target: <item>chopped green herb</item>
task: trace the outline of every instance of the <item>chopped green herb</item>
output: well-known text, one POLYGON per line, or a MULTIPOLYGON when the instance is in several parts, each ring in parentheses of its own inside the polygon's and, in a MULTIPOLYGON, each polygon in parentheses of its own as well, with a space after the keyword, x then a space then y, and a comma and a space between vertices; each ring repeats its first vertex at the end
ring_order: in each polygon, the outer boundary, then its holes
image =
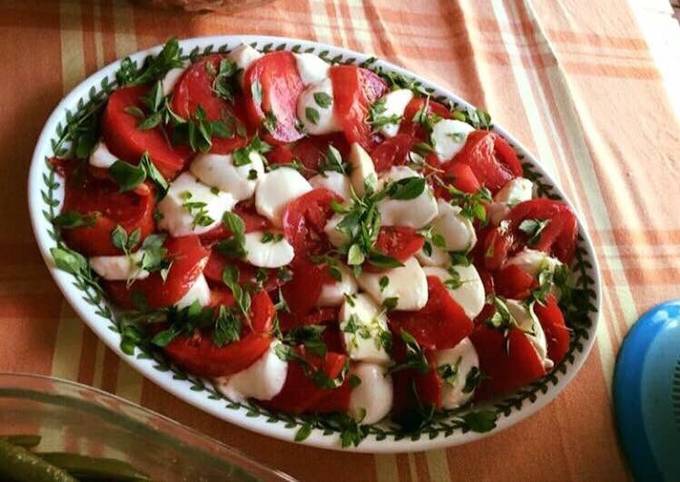
POLYGON ((63 229, 73 229, 83 227, 91 227, 96 223, 97 213, 82 214, 76 211, 64 211, 53 219, 53 223, 57 226, 63 229))

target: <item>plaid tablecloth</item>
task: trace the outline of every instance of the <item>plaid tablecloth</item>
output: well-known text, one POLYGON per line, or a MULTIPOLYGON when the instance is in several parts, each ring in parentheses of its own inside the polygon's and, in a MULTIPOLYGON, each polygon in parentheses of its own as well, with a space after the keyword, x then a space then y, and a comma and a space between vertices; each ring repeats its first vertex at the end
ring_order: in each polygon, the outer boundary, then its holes
MULTIPOLYGON (((679 296, 680 270, 680 129, 657 62, 633 15, 641 2, 618 0, 284 0, 234 16, 218 15, 193 16, 134 8, 121 1, 103 0, 99 2, 4 0, 0 2, 0 56, 3 72, 0 87, 0 214, 0 371, 34 372, 74 379, 122 395, 237 447, 256 458, 304 480, 418 481, 489 480, 623 480, 629 477, 616 441, 612 410, 611 381, 616 352, 628 328, 640 313, 663 299, 679 296), (494 120, 518 136, 557 178, 587 221, 602 269, 605 299, 595 348, 577 378, 553 403, 533 417, 496 436, 462 447, 415 454, 373 456, 324 451, 272 440, 223 423, 183 403, 142 378, 109 352, 75 316, 49 277, 33 240, 26 207, 26 175, 37 134, 58 100, 84 77, 117 57, 164 41, 167 37, 232 33, 257 33, 314 39, 378 55, 422 74, 492 112, 494 120)), ((660 36, 671 27, 669 10, 653 12, 660 22, 645 29, 660 36)))

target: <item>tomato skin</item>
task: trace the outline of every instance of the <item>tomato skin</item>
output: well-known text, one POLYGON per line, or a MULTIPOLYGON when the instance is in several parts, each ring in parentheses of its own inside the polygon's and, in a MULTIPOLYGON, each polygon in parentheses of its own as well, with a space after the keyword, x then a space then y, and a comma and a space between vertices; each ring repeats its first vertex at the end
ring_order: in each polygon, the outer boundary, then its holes
POLYGON ((439 349, 454 348, 463 338, 469 335, 473 328, 472 322, 465 314, 462 308, 453 299, 440 279, 434 276, 428 276, 428 301, 425 307, 418 311, 393 311, 388 314, 390 328, 395 338, 399 337, 402 330, 411 334, 423 349, 439 349))
POLYGON ((203 58, 188 67, 177 82, 173 90, 172 99, 172 108, 175 113, 186 119, 193 117, 199 106, 203 109, 208 120, 218 120, 222 118, 224 113, 230 110, 228 102, 215 94, 212 88, 215 77, 208 69, 218 72, 220 61, 225 57, 219 54, 213 54, 203 58))
MULTIPOLYGON (((424 237, 419 234, 412 228, 400 226, 388 226, 381 227, 375 244, 375 249, 381 253, 403 263, 416 253, 421 250, 424 244, 424 237)), ((365 264, 364 269, 369 272, 379 272, 384 270, 369 264, 365 264)))
MULTIPOLYGON (((411 136, 418 142, 428 141, 428 135, 422 125, 412 121, 417 113, 422 109, 425 104, 425 100, 421 97, 414 97, 407 106, 404 113, 403 119, 401 123, 399 132, 411 136)), ((428 104, 427 114, 435 114, 440 117, 447 119, 451 117, 451 113, 443 104, 430 100, 428 104)))
POLYGON ((530 296, 531 292, 538 287, 538 284, 532 275, 523 270, 518 265, 508 265, 496 272, 494 276, 494 282, 497 294, 504 297, 519 300, 523 300, 530 296))
POLYGON ((70 229, 62 229, 62 235, 68 246, 87 256, 121 255, 121 250, 112 244, 111 233, 117 225, 121 225, 129 234, 139 228, 141 241, 155 230, 153 214, 156 205, 154 190, 144 184, 133 191, 121 193, 117 185, 108 178, 103 179, 94 177, 87 171, 76 173, 71 165, 66 170, 65 196, 62 212, 74 211, 84 215, 96 214, 95 225, 70 229))
POLYGON ((148 152, 150 159, 166 179, 171 180, 184 168, 192 154, 190 149, 185 146, 171 146, 160 127, 147 130, 141 130, 137 128, 138 119, 134 115, 124 112, 126 108, 132 106, 143 108, 141 97, 147 93, 149 87, 143 86, 121 87, 114 91, 109 98, 102 119, 102 133, 105 143, 112 154, 130 163, 137 164, 144 152, 148 152))
POLYGON ((125 281, 104 281, 104 286, 107 292, 115 303, 125 309, 134 309, 133 293, 137 292, 144 296, 149 308, 156 309, 173 305, 183 297, 203 270, 208 258, 209 252, 201 245, 197 236, 186 236, 178 238, 168 238, 165 243, 168 258, 173 261, 165 282, 158 272, 152 273, 148 278, 136 281, 128 288, 125 281))
POLYGON ((542 377, 546 373, 540 358, 527 336, 519 329, 510 329, 506 337, 503 331, 492 328, 483 323, 476 326, 475 330, 471 333, 470 338, 478 354, 480 363, 480 369, 485 376, 475 393, 475 400, 487 400, 511 392, 528 384, 542 377))
POLYGON ((537 316, 546 336, 548 356, 556 365, 562 361, 569 349, 570 339, 570 331, 566 324, 563 314, 554 295, 550 293, 547 297, 544 305, 537 303, 534 306, 534 311, 537 316))
POLYGON ((484 267, 491 272, 501 268, 507 259, 512 249, 514 242, 514 237, 509 233, 499 227, 490 229, 483 238, 483 242, 479 245, 483 248, 480 252, 483 262, 484 267))
MULTIPOLYGON (((468 193, 475 193, 482 187, 470 166, 460 162, 451 162, 443 166, 444 172, 442 176, 444 182, 452 185, 459 190, 468 193)), ((436 186, 435 191, 438 197, 442 197, 447 200, 451 199, 449 192, 441 186, 436 186)))
MULTIPOLYGON (((235 266, 239 271, 239 283, 253 285, 257 283, 257 276, 258 268, 238 259, 230 258, 226 257, 214 249, 210 253, 208 260, 203 271, 203 273, 207 280, 218 285, 224 284, 222 276, 225 268, 228 266, 235 266)), ((281 283, 277 276, 277 271, 274 269, 262 269, 267 275, 262 287, 268 292, 277 288, 281 283)))
POLYGON ((332 281, 332 280, 325 265, 317 264, 313 263, 304 256, 302 257, 296 257, 290 265, 292 272, 292 279, 284 284, 281 289, 290 310, 292 318, 300 319, 310 314, 320 296, 322 288, 324 284, 332 281))
MULTIPOLYGON (((257 213, 254 207, 254 203, 249 201, 244 201, 237 204, 231 212, 238 215, 244 222, 245 226, 245 233, 249 233, 255 231, 262 231, 271 227, 270 222, 265 218, 257 213)), ((222 222, 219 225, 207 232, 198 236, 205 245, 209 245, 217 241, 230 237, 232 234, 222 222)))
POLYGON ((214 344, 210 336, 202 332, 198 331, 191 335, 178 336, 165 347, 165 352, 172 361, 189 372, 198 376, 215 377, 231 375, 247 368, 260 358, 269 347, 272 337, 270 333, 273 319, 276 310, 266 292, 260 291, 252 297, 251 313, 252 329, 243 328, 240 340, 220 347, 214 344))
POLYGON ((397 134, 395 137, 387 138, 373 149, 371 156, 374 162, 375 168, 378 173, 388 171, 391 167, 403 165, 407 163, 409 153, 412 147, 415 142, 413 137, 408 134, 397 134))
MULTIPOLYGON (((425 373, 412 368, 396 371, 392 375, 394 400, 392 411, 395 419, 407 430, 413 425, 414 411, 424 408, 431 407, 439 410, 442 406, 442 395, 443 381, 434 368, 434 359, 432 351, 425 350, 425 355, 430 366, 425 373)), ((393 350, 392 355, 397 363, 404 362, 406 354, 406 346, 401 338, 394 336, 393 341, 393 350)))
POLYGON ((326 223, 333 213, 331 206, 332 201, 342 202, 342 198, 334 192, 324 188, 317 188, 297 198, 289 203, 284 212, 282 220, 284 235, 294 248, 296 255, 303 253, 310 255, 319 254, 329 249, 329 244, 324 229, 326 223))
POLYGON ((459 153, 452 160, 469 165, 479 182, 494 193, 501 189, 507 182, 516 177, 522 175, 522 167, 514 151, 503 138, 493 132, 478 130, 469 134, 466 143, 459 153))
POLYGON ((254 62, 244 73, 243 88, 248 119, 253 128, 259 127, 265 118, 267 112, 271 112, 276 118, 276 126, 273 132, 268 132, 264 138, 269 142, 275 144, 293 142, 304 136, 296 127, 297 119, 297 101, 304 87, 298 72, 295 57, 291 52, 279 51, 269 53, 254 62), (257 82, 261 86, 262 94, 261 103, 253 97, 253 87, 257 82))
MULTIPOLYGON (((295 316, 294 314, 283 311, 279 315, 280 328, 284 333, 298 327, 309 325, 329 325, 338 320, 339 307, 320 307, 309 311, 308 314, 301 316, 295 316)), ((342 351, 337 349, 331 351, 342 351)))

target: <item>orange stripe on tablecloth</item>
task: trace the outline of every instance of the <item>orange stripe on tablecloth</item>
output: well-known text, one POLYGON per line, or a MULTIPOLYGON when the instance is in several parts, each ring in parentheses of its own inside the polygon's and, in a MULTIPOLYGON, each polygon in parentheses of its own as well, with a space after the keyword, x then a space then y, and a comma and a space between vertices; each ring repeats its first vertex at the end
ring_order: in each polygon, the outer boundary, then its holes
POLYGON ((100 22, 102 34, 103 51, 105 63, 109 63, 117 58, 115 42, 115 38, 113 16, 112 10, 113 10, 112 0, 102 0, 100 4, 100 22))
POLYGON ((415 482, 411 475, 410 465, 409 461, 408 454, 397 454, 396 459, 397 467, 399 475, 399 482, 415 482))
POLYGON ((94 376, 95 368, 94 364, 96 357, 98 340, 96 336, 89 327, 85 327, 83 331, 82 347, 80 353, 79 362, 78 381, 85 384, 92 385, 94 380, 94 376))
POLYGON ((112 351, 108 347, 104 347, 103 371, 100 385, 102 389, 112 393, 117 393, 117 386, 119 366, 122 362, 118 356, 112 351))
MULTIPOLYGON (((418 482, 426 482, 432 480, 430 476, 429 469, 427 462, 426 455, 424 452, 420 452, 412 454, 415 467, 415 471, 418 478, 418 482)), ((440 482, 438 481, 432 481, 435 482, 440 482)))

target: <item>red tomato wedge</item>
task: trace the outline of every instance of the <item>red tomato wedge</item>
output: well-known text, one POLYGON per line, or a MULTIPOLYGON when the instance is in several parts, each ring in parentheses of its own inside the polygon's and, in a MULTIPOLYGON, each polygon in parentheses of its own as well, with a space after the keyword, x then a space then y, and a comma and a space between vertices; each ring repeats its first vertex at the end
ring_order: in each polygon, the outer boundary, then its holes
POLYGON ((138 163, 143 153, 147 152, 154 164, 167 180, 173 179, 185 166, 191 155, 190 149, 185 146, 172 146, 160 127, 147 130, 142 130, 137 127, 139 119, 125 110, 131 106, 143 108, 141 97, 147 93, 149 87, 141 86, 117 88, 110 96, 102 118, 102 132, 106 145, 113 154, 121 159, 134 164, 138 163))
POLYGON ((145 299, 149 308, 156 309, 173 305, 185 295, 196 279, 202 272, 208 258, 209 251, 202 246, 197 236, 186 236, 178 238, 168 238, 164 244, 167 251, 167 258, 173 262, 164 281, 158 272, 152 273, 148 278, 136 281, 128 288, 125 281, 105 281, 104 285, 106 290, 117 305, 127 309, 135 308, 133 301, 133 293, 137 292, 145 299))
MULTIPOLYGON (((288 373, 282 391, 269 402, 264 402, 265 405, 274 410, 298 414, 307 412, 346 411, 349 403, 349 398, 343 388, 347 380, 338 388, 328 389, 317 386, 313 380, 305 373, 305 369, 300 362, 292 361, 288 365, 288 373), (333 403, 329 402, 329 397, 341 396, 342 400, 333 403), (346 403, 343 407, 339 402, 346 403)), ((321 370, 329 379, 336 379, 346 369, 348 361, 347 356, 337 353, 329 352, 322 358, 305 354, 304 347, 299 347, 298 351, 306 359, 310 366, 309 370, 321 370)))
POLYGON ((495 289, 497 294, 506 298, 521 300, 526 299, 538 285, 533 276, 516 265, 507 265, 495 273, 494 278, 495 289))
POLYGON ((304 87, 298 72, 295 58, 293 54, 289 52, 280 51, 266 54, 250 66, 244 74, 244 92, 248 117, 253 127, 260 127, 268 114, 276 119, 275 126, 264 138, 275 144, 294 142, 304 136, 297 128, 297 104, 298 98, 304 87))
POLYGON ((350 144, 356 142, 369 150, 372 146, 372 130, 367 120, 369 106, 384 94, 387 90, 387 85, 379 76, 365 69, 349 65, 338 65, 331 68, 330 73, 335 101, 335 114, 343 128, 346 140, 350 144))
MULTIPOLYGON (((303 256, 295 258, 290 266, 292 273, 292 279, 282 286, 282 293, 287 304, 294 319, 301 320, 310 313, 315 306, 321 293, 322 288, 324 284, 332 281, 332 280, 325 265, 313 263, 303 256)), ((304 324, 303 320, 297 322, 304 324)))
POLYGON ((340 153, 343 159, 349 155, 349 145, 342 134, 335 133, 326 135, 305 137, 293 144, 277 146, 271 151, 265 155, 271 164, 289 164, 295 161, 299 161, 303 166, 302 174, 308 178, 316 175, 319 171, 321 165, 325 161, 329 146, 335 147, 340 153))
MULTIPOLYGON (((233 209, 233 213, 238 215, 244 221, 246 233, 265 230, 272 226, 267 219, 257 214, 253 202, 244 201, 237 204, 233 209)), ((221 223, 217 226, 204 234, 199 235, 202 242, 207 245, 229 237, 233 234, 221 223)))
POLYGON ((479 130, 470 133, 462 150, 454 157, 453 161, 469 165, 479 182, 494 193, 501 189, 507 182, 516 177, 522 175, 523 170, 516 153, 503 138, 492 132, 479 130))
MULTIPOLYGON (((443 182, 454 187, 459 190, 468 193, 476 193, 481 187, 480 183, 472 169, 469 165, 459 162, 452 162, 442 166, 444 171, 440 176, 443 182)), ((443 185, 435 185, 435 194, 443 199, 450 200, 451 196, 449 192, 443 185)))
MULTIPOLYGON (((225 257, 214 249, 211 252, 203 272, 206 279, 219 285, 223 283, 222 277, 225 267, 230 266, 236 266, 239 271, 239 283, 244 284, 256 284, 258 268, 243 261, 236 259, 225 257)), ((263 288, 267 291, 275 290, 281 283, 277 276, 277 271, 274 269, 268 269, 260 268, 267 276, 263 284, 263 288)))
POLYGON ((111 232, 120 224, 129 234, 139 228, 141 241, 154 231, 155 225, 153 217, 155 206, 155 193, 146 185, 141 185, 136 190, 120 193, 117 185, 109 179, 94 178, 87 170, 75 171, 70 167, 65 170, 66 178, 64 203, 62 212, 77 212, 83 215, 95 215, 95 222, 93 226, 70 229, 62 229, 62 234, 67 244, 72 248, 87 256, 122 255, 121 250, 112 245, 111 232))
POLYGON ((503 331, 492 328, 485 324, 479 324, 470 336, 479 357, 481 372, 485 375, 475 394, 475 400, 487 400, 511 392, 540 378, 545 374, 545 370, 538 354, 527 336, 521 331, 517 329, 510 329, 506 337, 503 331))
POLYGON ((563 314, 554 295, 550 294, 546 299, 544 306, 537 302, 534 306, 534 311, 537 316, 545 334, 547 342, 548 356, 555 364, 561 363, 569 349, 570 339, 570 331, 565 322, 563 314))
POLYGON ((343 202, 341 198, 335 193, 325 188, 317 188, 297 198, 288 204, 284 212, 282 219, 284 233, 286 238, 294 248, 296 255, 304 254, 309 255, 319 254, 328 250, 329 246, 327 237, 324 231, 324 226, 333 213, 331 206, 332 201, 343 202))
POLYGON ((408 162, 408 156, 411 149, 415 142, 413 136, 408 134, 398 134, 394 137, 386 139, 381 143, 375 147, 371 153, 371 156, 374 162, 375 168, 378 173, 388 171, 391 167, 403 165, 408 162))
MULTIPOLYGON (((404 113, 403 119, 400 125, 400 133, 406 134, 415 139, 415 142, 420 142, 429 141, 429 136, 427 132, 420 123, 414 121, 414 117, 422 110, 426 103, 426 99, 419 97, 414 97, 407 106, 404 113)), ((451 112, 442 104, 432 100, 427 103, 427 114, 434 114, 442 118, 451 118, 451 112)))
MULTIPOLYGON (((338 307, 323 307, 314 309, 304 316, 295 316, 294 314, 283 311, 279 313, 280 328, 284 333, 294 328, 309 325, 327 325, 338 321, 338 307)), ((340 350, 331 350, 334 351, 342 351, 340 350)))
POLYGON ((525 245, 527 236, 520 229, 521 222, 529 219, 534 220, 549 221, 540 234, 537 241, 529 247, 546 252, 557 257, 561 261, 568 264, 573 260, 578 229, 577 220, 570 208, 564 202, 542 198, 538 198, 521 203, 512 208, 507 217, 509 221, 516 240, 520 240, 525 245))
MULTIPOLYGON (((442 407, 442 391, 443 383, 441 378, 431 366, 425 373, 412 369, 399 370, 392 374, 394 398, 393 403, 393 411, 395 418, 407 428, 409 427, 409 416, 414 410, 432 407, 437 409, 442 407)), ((393 357, 397 363, 404 362, 406 351, 404 342, 399 337, 394 337, 393 357)), ((432 366, 432 353, 426 351, 425 355, 432 366)))
POLYGON ((438 277, 428 276, 428 301, 425 307, 418 311, 393 311, 388 314, 390 328, 397 338, 402 331, 410 333, 423 349, 442 349, 451 348, 458 344, 462 339, 469 335, 473 327, 472 322, 465 314, 462 308, 453 299, 444 285, 438 277))
POLYGON ((507 259, 511 251, 514 244, 514 238, 508 230, 500 227, 496 228, 490 227, 486 230, 482 231, 480 238, 481 242, 475 247, 476 258, 481 261, 486 269, 490 271, 494 271, 501 268, 507 259))
POLYGON ((251 320, 251 328, 243 328, 240 340, 220 347, 216 345, 208 334, 198 331, 191 335, 178 336, 165 347, 165 352, 174 363, 195 375, 209 377, 215 377, 231 375, 247 368, 255 362, 269 348, 272 338, 270 333, 275 312, 275 308, 266 292, 260 291, 252 297, 250 314, 251 320))
MULTIPOLYGON (((413 229, 408 227, 396 226, 389 226, 387 227, 381 227, 375 245, 375 249, 381 253, 403 263, 409 258, 422 249, 424 242, 424 238, 413 229)), ((367 271, 374 273, 382 270, 367 263, 363 268, 367 271)))

